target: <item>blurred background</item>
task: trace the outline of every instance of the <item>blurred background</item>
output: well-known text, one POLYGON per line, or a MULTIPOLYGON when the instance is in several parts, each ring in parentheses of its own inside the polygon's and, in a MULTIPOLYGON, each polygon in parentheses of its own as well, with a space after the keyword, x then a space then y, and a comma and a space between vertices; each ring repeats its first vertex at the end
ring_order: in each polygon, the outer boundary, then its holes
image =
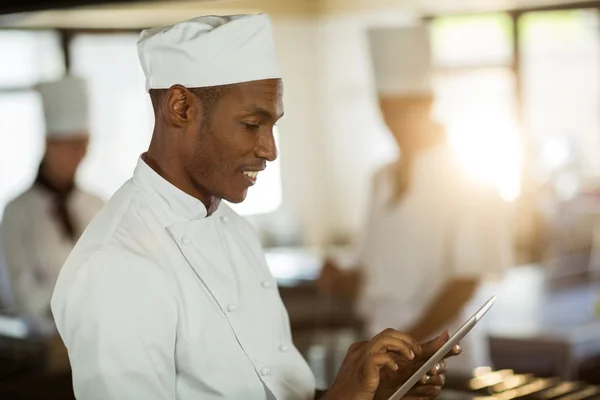
MULTIPOLYGON (((285 115, 276 128, 281 157, 266 169, 244 203, 232 206, 256 225, 265 247, 267 260, 288 310, 296 345, 309 361, 320 387, 328 387, 349 344, 370 334, 370 328, 382 323, 409 330, 426 323, 428 307, 445 296, 458 299, 450 312, 459 321, 496 293, 499 301, 478 329, 483 361, 459 372, 449 385, 464 395, 582 399, 600 396, 600 358, 600 291, 596 271, 600 269, 600 1, 544 0, 250 0, 194 1, 8 0, 0 4, 0 211, 33 184, 46 147, 44 109, 35 85, 74 74, 88 81, 90 139, 87 154, 76 173, 76 186, 106 200, 130 177, 140 154, 148 147, 154 119, 135 48, 140 29, 179 22, 199 15, 269 12, 285 86, 285 115), (435 147, 426 140, 403 140, 409 134, 434 128, 443 132, 443 142, 456 173, 447 173, 446 161, 406 161, 421 157, 416 149, 435 147), (430 296, 376 297, 385 279, 402 294, 411 285, 430 296), (451 204, 471 216, 464 227, 461 218, 437 211, 451 204), (473 264, 454 276, 450 264, 463 264, 459 251, 473 264), (407 90, 420 74, 427 78, 426 89, 407 90), (400 203, 388 207, 380 201, 391 190, 400 203), (438 254, 431 267, 424 266, 422 254, 438 254), (466 280, 475 285, 461 291, 458 285, 466 280), (416 115, 428 122, 425 127, 411 119, 416 115)), ((39 332, 15 300, 14 280, 0 253, 0 398, 72 398, 66 353, 54 334, 39 332)), ((425 337, 433 333, 424 328, 417 330, 425 337)))

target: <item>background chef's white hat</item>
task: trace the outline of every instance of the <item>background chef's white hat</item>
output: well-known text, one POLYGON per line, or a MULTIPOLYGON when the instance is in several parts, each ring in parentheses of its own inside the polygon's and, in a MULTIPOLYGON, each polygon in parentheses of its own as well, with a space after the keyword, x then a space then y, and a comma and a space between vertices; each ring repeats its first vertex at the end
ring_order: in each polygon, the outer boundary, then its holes
POLYGON ((430 78, 431 56, 429 36, 427 27, 423 25, 413 27, 399 28, 378 28, 369 31, 369 39, 375 82, 379 95, 410 96, 417 95, 432 95, 430 78))
POLYGON ((199 17, 170 26, 150 29, 142 32, 138 41, 138 54, 146 79, 146 90, 155 89, 166 89, 177 83, 189 88, 214 86, 281 77, 277 62, 270 20, 266 14, 250 15, 210 16, 199 17))
POLYGON ((43 105, 45 119, 46 135, 50 138, 66 138, 89 134, 89 112, 88 95, 86 81, 78 77, 70 76, 57 81, 41 83, 36 86, 36 90, 40 93, 43 105))

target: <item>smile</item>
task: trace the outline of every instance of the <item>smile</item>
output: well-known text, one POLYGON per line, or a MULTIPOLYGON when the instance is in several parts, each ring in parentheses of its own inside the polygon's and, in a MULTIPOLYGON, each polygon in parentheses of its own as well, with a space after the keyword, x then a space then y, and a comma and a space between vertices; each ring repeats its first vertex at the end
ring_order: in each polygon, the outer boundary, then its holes
POLYGON ((247 178, 251 185, 254 185, 256 182, 259 171, 242 171, 243 175, 247 178))
POLYGON ((256 179, 259 172, 260 171, 243 171, 243 174, 252 179, 256 179))

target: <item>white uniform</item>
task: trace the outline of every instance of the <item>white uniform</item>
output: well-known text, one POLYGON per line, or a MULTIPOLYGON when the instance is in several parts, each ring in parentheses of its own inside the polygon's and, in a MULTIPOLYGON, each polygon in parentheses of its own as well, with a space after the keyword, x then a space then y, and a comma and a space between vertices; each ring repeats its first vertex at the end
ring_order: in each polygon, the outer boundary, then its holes
MULTIPOLYGON (((464 179, 446 147, 440 146, 423 151, 415 161, 410 187, 396 206, 389 206, 393 188, 393 167, 388 166, 375 175, 370 212, 360 259, 366 281, 362 297, 359 302, 360 312, 366 318, 371 335, 389 326, 404 331, 415 324, 451 279, 462 277, 482 278, 486 275, 497 274, 511 263, 511 245, 504 204, 495 194, 471 184, 464 179)), ((454 361, 458 368, 467 370, 486 362, 484 338, 475 339, 479 330, 474 330, 463 343, 465 352, 454 361)), ((464 321, 462 317, 450 329, 451 333, 464 321)))
MULTIPOLYGON (((42 334, 51 334, 56 332, 50 310, 50 301, 60 269, 66 260, 74 245, 73 240, 63 234, 62 228, 53 211, 54 206, 52 195, 44 188, 34 185, 7 205, 4 214, 1 232, 2 245, 5 256, 12 294, 16 309, 30 319, 34 330, 42 334)), ((102 199, 77 189, 70 196, 67 205, 78 235, 82 232, 102 206, 102 199)))
POLYGON ((133 176, 113 197, 86 230, 61 272, 52 301, 52 306, 58 329, 69 351, 76 397, 81 400, 252 399, 310 400, 314 398, 315 382, 310 369, 292 343, 288 316, 267 266, 257 234, 249 224, 223 203, 210 217, 201 202, 176 188, 140 160, 133 176))

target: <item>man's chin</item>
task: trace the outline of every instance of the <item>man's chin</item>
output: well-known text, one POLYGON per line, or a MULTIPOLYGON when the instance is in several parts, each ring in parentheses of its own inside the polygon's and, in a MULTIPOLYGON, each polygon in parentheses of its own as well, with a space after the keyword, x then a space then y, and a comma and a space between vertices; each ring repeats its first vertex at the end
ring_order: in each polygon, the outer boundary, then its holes
POLYGON ((242 192, 235 193, 233 194, 229 194, 223 197, 227 202, 235 204, 238 204, 242 202, 246 199, 247 195, 247 189, 242 192))

